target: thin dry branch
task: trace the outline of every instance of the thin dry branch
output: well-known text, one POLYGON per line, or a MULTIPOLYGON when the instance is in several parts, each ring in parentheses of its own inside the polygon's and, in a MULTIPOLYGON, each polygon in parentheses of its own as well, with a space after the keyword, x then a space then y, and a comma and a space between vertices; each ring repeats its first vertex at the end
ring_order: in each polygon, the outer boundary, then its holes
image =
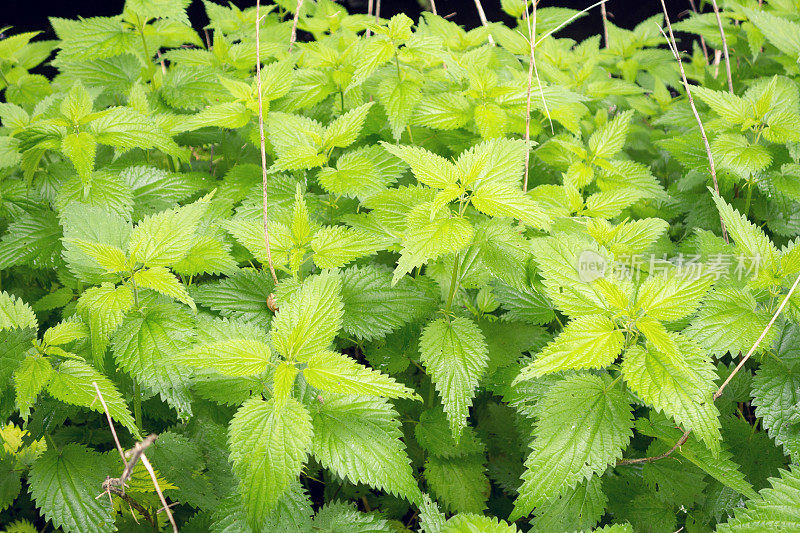
POLYGON ((430 0, 430 3, 431 11, 434 15, 438 15, 435 0, 430 0))
MULTIPOLYGON (((659 29, 666 39, 671 50, 678 63, 684 87, 686 91, 691 108, 699 127, 706 151, 715 192, 719 195, 719 190, 714 161, 707 135, 703 124, 695 105, 690 86, 682 62, 666 6, 664 0, 660 0, 664 14, 669 33, 669 37, 664 33, 663 29, 659 27, 659 29)), ((721 216, 720 219, 723 238, 727 244, 729 241, 726 228, 721 216)))
MULTIPOLYGON (((483 26, 488 27, 488 20, 485 13, 482 5, 481 0, 474 0, 475 5, 479 15, 479 17, 483 26)), ((488 36, 488 41, 493 47, 495 44, 494 39, 490 33, 488 36)))
MULTIPOLYGON (((136 464, 140 459, 150 474, 152 482, 175 533, 178 533, 177 525, 162 492, 154 471, 145 454, 145 450, 157 439, 157 435, 152 434, 134 445, 134 448, 125 453, 120 443, 105 400, 96 382, 91 382, 102 406, 117 449, 124 465, 123 472, 119 478, 107 477, 103 484, 104 493, 109 493, 109 498, 111 492, 124 494, 126 483, 131 476, 136 464)), ((122 498, 137 510, 143 510, 142 506, 131 504, 132 498, 122 498)), ((155 519, 146 512, 142 515, 155 524, 155 519)))
MULTIPOLYGON (((256 1, 256 80, 258 96, 258 111, 260 142, 260 148, 262 172, 263 222, 263 226, 267 256, 268 266, 275 285, 277 285, 278 281, 272 257, 271 250, 269 233, 268 200, 268 184, 266 158, 265 138, 263 114, 263 104, 261 72, 260 41, 260 0, 256 1)), ((304 0, 298 0, 298 6, 295 15, 289 49, 290 53, 296 37, 296 27, 300 9, 304 0)))
POLYGON ((723 51, 725 63, 729 90, 731 94, 734 94, 730 62, 729 55, 729 51, 719 8, 716 0, 712 0, 712 6, 715 14, 721 37, 723 45, 723 51))
POLYGON ((608 48, 609 44, 608 20, 608 16, 605 2, 600 5, 601 11, 602 22, 603 26, 604 40, 605 47, 608 48))
MULTIPOLYGON (((785 297, 765 328, 750 349, 727 378, 723 382, 711 398, 715 401, 722 395, 725 389, 730 382, 746 363, 766 336, 783 310, 800 283, 800 276, 799 274, 785 297)), ((692 430, 685 430, 682 436, 671 449, 660 455, 656 456, 632 459, 624 459, 617 462, 617 466, 652 462, 669 457, 673 453, 681 447, 687 440, 692 430)))
MULTIPOLYGON (((372 15, 374 4, 374 0, 368 0, 367 11, 367 15, 370 16, 372 15)), ((371 34, 371 29, 369 28, 368 27, 365 33, 366 37, 369 37, 371 34)))
POLYGON ((549 31, 539 38, 535 43, 537 47, 544 39, 557 32, 585 13, 586 13, 595 7, 605 4, 608 0, 600 0, 586 8, 576 13, 572 16, 563 22, 555 28, 549 31))
MULTIPOLYGON (((709 62, 709 58, 708 49, 704 38, 700 35, 700 40, 701 48, 707 65, 709 62)), ((698 11, 695 4, 694 0, 688 0, 691 8, 694 13, 698 15, 698 11)))
POLYGON ((531 103, 532 83, 534 74, 538 84, 544 108, 550 124, 551 132, 554 132, 553 124, 547 104, 535 60, 535 41, 537 5, 538 0, 534 0, 532 7, 532 15, 529 15, 527 5, 524 14, 528 29, 528 40, 530 48, 528 77, 527 80, 526 121, 525 138, 526 148, 525 169, 523 191, 527 192, 529 177, 530 149, 530 137, 531 103))
MULTIPOLYGON (((296 10, 293 17, 293 20, 289 45, 288 49, 290 53, 292 52, 294 43, 296 42, 297 36, 297 29, 300 12, 304 0, 298 0, 296 10)), ((257 0, 257 4, 256 19, 257 17, 256 34, 257 54, 258 56, 259 38, 259 33, 260 19, 259 15, 260 7, 260 0, 257 0)), ((260 68, 260 60, 257 60, 259 65, 260 68)))

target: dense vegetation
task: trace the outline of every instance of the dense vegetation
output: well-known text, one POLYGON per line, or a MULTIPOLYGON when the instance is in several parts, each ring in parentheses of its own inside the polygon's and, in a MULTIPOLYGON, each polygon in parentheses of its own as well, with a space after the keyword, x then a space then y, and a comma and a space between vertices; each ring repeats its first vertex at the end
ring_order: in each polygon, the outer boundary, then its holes
POLYGON ((667 42, 671 31, 660 14, 627 31, 608 23, 604 34, 577 43, 556 33, 579 13, 543 6, 526 18, 526 0, 501 0, 517 28, 494 23, 467 31, 430 12, 416 22, 402 15, 386 20, 348 13, 330 0, 306 1, 295 19, 293 0, 262 7, 258 41, 255 10, 204 3, 211 22, 203 39, 184 14, 188 0, 128 0, 120 17, 51 21, 57 41, 22 33, 0 40, 0 404, 0 527, 14 533, 170 530, 170 514, 181 531, 491 532, 534 531, 800 531, 800 291, 794 292, 800 268, 800 1, 727 0, 718 22, 711 6, 673 25, 682 37, 682 69, 667 42), (51 79, 37 72, 45 61, 56 70, 51 79), (290 43, 295 20, 302 42, 290 43))

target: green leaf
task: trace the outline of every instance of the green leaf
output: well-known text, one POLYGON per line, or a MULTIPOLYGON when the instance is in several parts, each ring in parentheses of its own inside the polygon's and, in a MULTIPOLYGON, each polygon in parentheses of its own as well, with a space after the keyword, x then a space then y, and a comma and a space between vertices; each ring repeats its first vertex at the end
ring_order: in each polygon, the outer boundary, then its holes
POLYGON ((566 378, 551 386, 537 406, 539 417, 534 434, 533 449, 525 463, 526 469, 511 520, 528 515, 532 510, 596 474, 600 474, 620 458, 632 435, 631 428, 632 414, 626 395, 620 387, 612 386, 609 378, 585 374, 578 374, 566 378))
POLYGON ((397 414, 387 400, 372 397, 330 394, 326 394, 323 401, 313 415, 314 436, 312 442, 312 453, 317 461, 343 479, 347 479, 353 483, 363 483, 417 503, 421 500, 422 495, 413 476, 409 460, 405 452, 397 414))
POLYGON ((467 418, 477 385, 485 370, 488 362, 488 351, 483 335, 477 325, 469 319, 458 317, 451 320, 437 319, 431 322, 424 328, 420 341, 421 360, 424 365, 443 401, 444 409, 447 414, 454 439, 458 442, 463 429, 467 424, 467 418))
POLYGON ((196 312, 196 306, 193 300, 189 295, 184 285, 179 281, 177 277, 166 268, 162 266, 155 266, 157 267, 146 268, 136 271, 133 276, 133 280, 141 287, 151 289, 186 304, 196 312))
POLYGON ((194 334, 194 323, 189 313, 173 304, 157 304, 140 311, 131 312, 113 335, 113 353, 118 366, 130 375, 138 382, 160 395, 162 399, 179 412, 191 413, 190 397, 188 393, 189 379, 188 372, 173 360, 173 356, 188 349, 194 334))
MULTIPOLYGON (((759 309, 757 301, 748 290, 732 288, 716 289, 708 294, 697 313, 683 333, 697 342, 715 356, 721 356, 728 352, 735 354, 749 350, 765 328, 771 317, 767 309, 759 309), (736 323, 736 328, 730 325, 736 323)), ((762 342, 762 346, 769 346, 775 332, 770 331, 762 342)))
POLYGON ((108 407, 108 412, 113 419, 127 428, 135 437, 139 437, 139 431, 124 400, 114 384, 105 376, 86 363, 72 359, 68 359, 61 362, 55 369, 46 390, 55 398, 65 403, 85 407, 100 413, 104 412, 93 383, 96 383, 108 407))
POLYGON ((793 465, 790 471, 780 470, 780 478, 774 477, 770 478, 771 487, 762 489, 758 496, 747 502, 745 508, 738 508, 733 516, 726 523, 718 525, 716 532, 725 533, 767 531, 792 531, 800 528, 800 515, 796 503, 800 497, 800 476, 797 465, 793 465))
POLYGON ((310 450, 312 441, 312 428, 311 417, 305 407, 293 398, 288 398, 281 406, 254 396, 245 402, 231 419, 228 435, 228 442, 233 470, 239 481, 239 492, 243 501, 248 523, 256 529, 268 517, 292 482, 296 480, 310 450))
POLYGON ((737 134, 720 134, 711 142, 711 147, 714 158, 721 169, 729 170, 746 179, 763 171, 772 164, 772 156, 765 146, 751 143, 745 136, 737 134))
POLYGON ((397 283, 404 275, 410 272, 415 268, 449 253, 457 252, 469 244, 474 234, 473 226, 464 218, 438 218, 434 220, 424 220, 428 217, 425 209, 416 209, 409 217, 409 229, 405 234, 402 247, 402 253, 393 275, 393 284, 397 283))
POLYGON ((563 371, 569 369, 602 368, 611 364, 621 352, 625 341, 624 336, 613 321, 603 315, 589 315, 576 318, 568 323, 556 339, 547 345, 531 364, 522 370, 516 381, 542 376, 547 373, 563 371))
POLYGON ((377 89, 376 94, 378 100, 385 110, 394 139, 400 139, 404 130, 408 125, 418 103, 423 99, 420 86, 416 81, 390 78, 383 81, 377 89))
POLYGON ((27 328, 38 329, 38 321, 33 311, 28 304, 21 299, 2 291, 0 294, 0 330, 20 328, 22 329, 27 328))
POLYGON ((607 124, 593 133, 588 142, 589 149, 595 157, 606 159, 610 159, 622 150, 626 139, 633 111, 629 110, 621 113, 608 122, 607 124))
POLYGON ((343 305, 341 299, 341 280, 334 274, 328 273, 319 275, 305 281, 299 291, 287 302, 280 302, 280 309, 273 320, 272 339, 275 348, 287 359, 305 362, 312 356, 327 350, 341 327, 343 312, 343 305))
MULTIPOLYGON (((121 249, 127 248, 132 226, 124 218, 101 207, 90 206, 74 202, 67 205, 61 212, 61 222, 63 226, 64 244, 63 257, 70 271, 80 280, 96 284, 105 281, 117 280, 118 276, 108 276, 106 269, 101 266, 96 259, 86 253, 78 243, 85 242, 97 243, 121 249)), ((90 249, 95 250, 95 246, 90 249)))
POLYGON ((460 439, 456 442, 453 437, 446 414, 441 407, 424 410, 420 417, 419 421, 415 427, 415 437, 420 446, 433 456, 444 458, 462 457, 477 454, 484 454, 487 449, 478 437, 472 427, 465 427, 460 439))
POLYGON ((358 137, 362 129, 368 113, 374 103, 369 102, 347 112, 330 123, 325 130, 323 137, 323 144, 326 149, 333 148, 344 148, 354 143, 358 137))
POLYGON ((127 311, 133 307, 134 301, 133 292, 126 286, 116 287, 108 282, 100 286, 87 289, 78 300, 76 309, 78 313, 89 326, 92 353, 94 362, 102 369, 102 363, 111 335, 121 323, 127 311))
POLYGON ((442 533, 470 533, 474 532, 489 533, 519 533, 516 525, 507 523, 497 518, 484 516, 471 513, 460 513, 451 517, 443 526, 442 533))
MULTIPOLYGON (((688 440, 673 453, 684 458, 716 479, 726 486, 749 498, 755 497, 756 493, 740 471, 738 465, 732 461, 730 452, 724 446, 716 458, 709 449, 691 435, 688 440)), ((674 423, 659 414, 651 413, 650 419, 642 418, 637 419, 636 424, 637 431, 647 436, 655 438, 671 447, 682 437, 682 431, 674 427, 674 423)))
POLYGON ((104 269, 107 273, 116 273, 129 271, 128 261, 124 251, 113 245, 106 244, 80 239, 73 238, 66 241, 91 258, 104 269))
POLYGON ((165 131, 158 127, 156 122, 149 117, 128 107, 112 107, 97 114, 96 118, 89 123, 89 128, 98 143, 122 149, 142 148, 143 149, 156 148, 167 154, 177 158, 187 160, 188 156, 186 151, 177 145, 165 131))
POLYGON ((114 518, 108 499, 96 499, 98 488, 110 473, 105 467, 110 465, 103 455, 78 444, 68 444, 60 449, 47 449, 31 468, 29 479, 31 495, 45 518, 53 523, 54 527, 61 528, 70 533, 109 533, 115 531, 114 518))
POLYGON ((287 361, 282 361, 275 369, 273 381, 273 396, 277 404, 282 404, 290 395, 295 383, 296 377, 299 371, 295 365, 287 361))
POLYGON ((308 359, 307 366, 303 371, 303 375, 309 383, 316 388, 336 393, 369 395, 387 398, 408 398, 421 400, 418 394, 393 378, 373 369, 368 368, 351 359, 346 355, 335 352, 325 351, 313 355, 308 359))
POLYGON ((44 343, 50 345, 64 345, 76 340, 89 337, 89 331, 86 325, 82 322, 75 320, 65 320, 58 324, 47 329, 43 336, 44 343))
POLYGON ((311 530, 322 533, 395 533, 393 526, 376 514, 358 512, 354 505, 335 501, 325 505, 315 516, 311 530))
POLYGON ((0 269, 4 270, 13 266, 26 264, 38 268, 54 265, 58 261, 61 254, 61 246, 59 241, 62 235, 62 231, 55 213, 48 209, 33 210, 21 215, 8 224, 7 231, 0 240, 0 269))
POLYGON ((52 366, 50 362, 47 358, 37 355, 28 355, 14 372, 13 377, 16 396, 16 404, 22 418, 27 421, 31 407, 33 407, 39 394, 48 382, 53 372, 52 366))
POLYGON ((670 321, 676 321, 692 314, 697 308, 714 280, 712 276, 699 276, 689 270, 672 269, 648 277, 638 289, 636 304, 638 308, 657 320, 670 321))
MULTIPOLYGON (((16 460, 9 454, 3 453, 0 457, 0 511, 4 511, 14 503, 18 496, 22 488, 21 479, 21 473, 14 469, 16 460)), ((6 531, 14 532, 13 523, 7 527, 6 531)), ((36 529, 31 525, 30 530, 36 532, 36 529)))
POLYGON ((389 153, 380 145, 359 148, 347 152, 336 160, 336 168, 326 167, 322 168, 317 176, 318 183, 331 194, 353 197, 364 197, 384 190, 404 174, 408 167, 405 163, 389 153))
POLYGON ((603 492, 601 478, 593 477, 581 483, 571 490, 537 508, 533 523, 538 531, 586 531, 596 525, 605 512, 608 499, 603 492))
POLYGON ((128 252, 133 263, 139 262, 149 267, 164 266, 170 266, 184 259, 191 249, 194 242, 194 235, 201 219, 205 214, 211 197, 207 196, 191 204, 163 212, 147 217, 138 224, 131 234, 128 246, 128 252))
POLYGON ((635 325, 639 332, 644 335, 648 343, 657 349, 669 355, 675 356, 679 356, 679 351, 676 338, 670 334, 662 323, 650 316, 640 316, 636 321, 635 325))
POLYGON ((230 252, 230 245, 217 236, 206 235, 197 237, 184 258, 172 266, 175 272, 184 276, 198 276, 204 274, 230 274, 236 271, 237 264, 230 252))
POLYGON ((200 369, 211 369, 223 375, 235 377, 254 376, 261 374, 266 370, 272 359, 271 351, 268 344, 255 339, 245 338, 233 338, 199 345, 177 355, 174 359, 183 364, 200 369))
POLYGON ((373 265, 367 265, 362 267, 351 267, 341 272, 342 288, 342 299, 344 306, 342 329, 360 340, 376 340, 398 329, 403 325, 421 318, 431 311, 436 302, 420 285, 409 278, 404 278, 392 287, 392 276, 390 272, 373 265))
POLYGON ((714 367, 704 355, 699 347, 678 334, 673 334, 678 350, 677 354, 667 354, 651 347, 646 349, 637 345, 631 347, 625 353, 621 370, 627 384, 640 398, 660 411, 672 417, 686 430, 690 430, 706 444, 716 457, 720 452, 720 431, 719 412, 714 404, 713 395, 716 390, 715 381, 717 377, 714 367))
POLYGON ((778 251, 761 229, 752 223, 744 216, 734 209, 721 198, 715 195, 714 200, 729 233, 740 250, 751 260, 755 259, 759 261, 760 267, 768 269, 776 265, 779 257, 778 251))
POLYGON ((610 262, 607 257, 593 241, 581 238, 559 235, 555 237, 538 238, 531 241, 532 253, 543 279, 544 292, 561 311, 571 317, 604 313, 606 305, 599 292, 594 289, 590 280, 603 277, 603 270, 610 262), (589 268, 597 265, 598 269, 589 268))
POLYGON ((274 314, 267 306, 267 300, 273 289, 273 282, 268 271, 258 271, 250 269, 243 269, 230 276, 213 282, 194 285, 189 287, 189 291, 197 303, 218 312, 222 316, 255 321, 267 325, 274 314))
POLYGON ((700 86, 694 86, 692 89, 692 94, 698 97, 709 106, 712 110, 729 123, 734 124, 742 124, 751 114, 747 104, 743 99, 726 91, 719 91, 710 89, 700 86))
POLYGON ((487 215, 499 217, 512 217, 536 228, 543 229, 549 228, 550 218, 541 208, 537 202, 517 188, 500 183, 487 182, 480 185, 475 189, 470 199, 474 207, 487 215))
POLYGON ((406 162, 419 182, 437 189, 446 189, 457 182, 457 172, 454 164, 442 157, 419 147, 403 145, 393 145, 385 142, 381 145, 390 153, 406 162))
POLYGON ((800 55, 800 25, 786 18, 776 16, 771 13, 759 10, 752 9, 742 6, 741 9, 755 26, 759 28, 768 41, 795 62, 800 55))
POLYGON ((62 141, 61 148, 62 152, 71 160, 81 180, 85 182, 89 181, 91 172, 94 168, 95 155, 96 151, 96 140, 92 135, 86 132, 80 132, 67 135, 62 141))
POLYGON ((779 446, 797 462, 800 458, 800 426, 792 417, 792 411, 800 402, 800 351, 797 347, 798 330, 796 325, 785 325, 776 336, 775 349, 777 357, 765 357, 753 379, 752 388, 752 402, 755 407, 755 413, 760 418, 763 426, 779 446))
POLYGON ((315 264, 320 268, 336 268, 341 267, 355 259, 373 254, 384 247, 383 239, 360 229, 354 229, 343 226, 326 226, 315 233, 311 240, 310 245, 314 253, 313 259, 315 264))
POLYGON ((0 385, 1 383, 0 392, 4 390, 13 374, 25 359, 27 353, 33 349, 33 343, 36 337, 36 330, 32 328, 16 328, 12 329, 0 329, 0 385))
POLYGON ((455 513, 481 513, 485 508, 490 489, 489 480, 486 476, 483 456, 472 456, 448 459, 432 456, 427 459, 425 465, 424 476, 432 493, 443 505, 448 510, 455 513))

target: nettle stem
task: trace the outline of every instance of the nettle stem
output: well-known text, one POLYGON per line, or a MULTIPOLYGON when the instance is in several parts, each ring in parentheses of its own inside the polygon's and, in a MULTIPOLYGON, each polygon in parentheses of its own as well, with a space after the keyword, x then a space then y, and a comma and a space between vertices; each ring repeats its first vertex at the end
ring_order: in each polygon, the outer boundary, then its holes
POLYGON ((448 313, 451 309, 457 285, 458 285, 458 279, 460 271, 460 256, 457 252, 454 259, 454 264, 449 292, 446 304, 446 310, 448 313))
POLYGON ((137 427, 140 431, 143 431, 142 414, 142 394, 141 387, 138 382, 134 380, 134 396, 133 400, 134 416, 135 423, 137 427))

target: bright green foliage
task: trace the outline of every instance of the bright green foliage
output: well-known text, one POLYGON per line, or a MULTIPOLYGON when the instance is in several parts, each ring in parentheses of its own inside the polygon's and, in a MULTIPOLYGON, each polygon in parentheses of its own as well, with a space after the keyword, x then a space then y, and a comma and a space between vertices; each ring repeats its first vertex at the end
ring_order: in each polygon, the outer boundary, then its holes
POLYGON ((620 458, 631 437, 632 423, 631 409, 624 392, 610 381, 586 374, 577 374, 553 384, 541 401, 539 419, 534 432, 533 449, 525 463, 526 469, 512 516, 517 517, 528 515, 536 507, 560 495, 596 473, 601 473, 611 464, 620 458))
MULTIPOLYGON (((0 523, 9 531, 167 531, 172 529, 141 460, 121 491, 104 491, 103 481, 122 475, 103 403, 125 451, 151 433, 159 438, 146 450, 180 530, 220 533, 610 531, 675 532, 795 530, 800 433, 799 291, 788 295, 800 270, 800 7, 796 0, 720 2, 720 24, 709 1, 672 23, 681 38, 682 70, 665 43, 660 13, 626 29, 607 20, 602 34, 577 41, 569 24, 600 9, 577 10, 520 0, 494 2, 508 17, 469 30, 423 1, 421 17, 367 15, 353 2, 277 0, 244 6, 205 0, 125 0, 116 16, 49 20, 56 38, 0 28, 0 505, 0 523), (206 10, 205 36, 187 14, 206 10), (730 57, 732 89, 725 61, 714 61, 723 48, 730 57)), ((472 2, 461 2, 456 18, 476 13, 472 2)))
POLYGON ((95 499, 97 488, 106 477, 101 466, 110 464, 103 455, 78 444, 70 444, 59 450, 46 450, 30 471, 31 494, 48 519, 53 521, 54 525, 70 531, 83 531, 96 533, 115 531, 112 512, 107 500, 95 499))
POLYGON ((314 431, 311 450, 316 460, 342 478, 347 478, 355 483, 363 483, 416 502, 420 500, 421 494, 414 479, 401 440, 400 425, 392 408, 386 400, 363 396, 331 394, 317 407, 312 416, 314 431))
POLYGON ((306 408, 294 399, 289 399, 281 405, 254 397, 243 404, 231 420, 228 440, 231 451, 230 461, 239 480, 239 490, 242 496, 248 524, 254 527, 267 517, 291 482, 298 475, 311 447, 312 437, 311 418, 306 408))
POLYGON ((421 359, 443 401, 444 409, 447 414, 453 436, 457 443, 467 420, 468 412, 475 394, 475 388, 486 367, 488 352, 483 335, 475 323, 467 319, 458 317, 452 320, 438 319, 428 324, 424 329, 420 342, 421 359))
POLYGON ((735 516, 717 528, 717 532, 743 532, 771 530, 776 531, 784 530, 789 531, 800 527, 800 516, 796 503, 800 493, 800 479, 794 468, 793 471, 781 471, 781 478, 770 478, 771 487, 762 490, 757 498, 747 502, 746 508, 736 512, 735 516))

